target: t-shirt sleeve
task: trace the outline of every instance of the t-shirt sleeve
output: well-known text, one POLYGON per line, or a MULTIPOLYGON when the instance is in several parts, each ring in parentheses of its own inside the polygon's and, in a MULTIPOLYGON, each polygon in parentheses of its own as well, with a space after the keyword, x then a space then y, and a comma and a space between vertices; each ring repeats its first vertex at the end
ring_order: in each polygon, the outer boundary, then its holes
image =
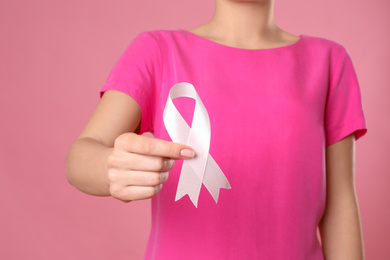
POLYGON ((155 88, 158 76, 159 75, 161 56, 159 47, 151 32, 144 31, 140 33, 132 40, 111 71, 100 93, 101 98, 106 90, 117 90, 129 95, 138 103, 141 111, 141 117, 140 134, 149 131, 153 132, 154 98, 155 88))
POLYGON ((332 54, 329 86, 325 111, 325 124, 326 146, 330 145, 353 133, 355 134, 355 138, 356 140, 363 136, 367 131, 365 119, 362 106, 361 95, 360 89, 356 73, 350 56, 348 52, 343 46, 339 45, 337 49, 332 54))

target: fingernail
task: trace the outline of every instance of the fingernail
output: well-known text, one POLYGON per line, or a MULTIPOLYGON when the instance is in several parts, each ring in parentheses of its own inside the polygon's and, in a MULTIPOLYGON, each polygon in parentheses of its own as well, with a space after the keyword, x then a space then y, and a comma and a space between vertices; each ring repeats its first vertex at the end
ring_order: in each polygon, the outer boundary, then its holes
POLYGON ((162 184, 155 186, 156 193, 158 193, 162 188, 162 184))
POLYGON ((195 154, 195 152, 193 150, 189 149, 184 149, 180 151, 181 156, 189 158, 194 158, 195 154))
POLYGON ((160 182, 162 183, 166 182, 169 176, 169 173, 167 172, 161 172, 160 175, 160 182))
POLYGON ((174 164, 175 163, 173 159, 168 159, 163 163, 165 163, 164 168, 165 170, 169 170, 173 168, 174 164))

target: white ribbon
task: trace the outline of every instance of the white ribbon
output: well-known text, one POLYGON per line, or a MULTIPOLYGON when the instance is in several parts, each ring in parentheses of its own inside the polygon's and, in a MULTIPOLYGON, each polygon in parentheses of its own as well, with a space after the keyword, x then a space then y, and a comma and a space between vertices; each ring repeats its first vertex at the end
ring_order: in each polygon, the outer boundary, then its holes
POLYGON ((163 114, 164 123, 168 133, 173 141, 186 144, 194 150, 196 155, 193 159, 184 160, 181 172, 175 199, 177 201, 187 194, 192 202, 197 208, 198 199, 202 183, 203 183, 214 199, 217 204, 220 188, 230 189, 231 187, 226 177, 209 153, 211 132, 210 127, 210 120, 206 109, 192 84, 184 82, 174 85, 170 90, 163 114), (195 107, 191 128, 185 121, 173 103, 173 99, 179 97, 187 97, 195 100, 195 107))

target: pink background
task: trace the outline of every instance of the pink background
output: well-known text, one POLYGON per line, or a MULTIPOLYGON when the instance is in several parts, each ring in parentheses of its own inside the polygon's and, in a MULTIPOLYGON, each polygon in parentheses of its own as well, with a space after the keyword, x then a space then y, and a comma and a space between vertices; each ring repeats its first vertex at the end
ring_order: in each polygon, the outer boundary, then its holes
MULTIPOLYGON (((165 29, 190 29, 206 21, 213 13, 213 0, 181 1, 177 0, 153 1, 98 0, 92 1, 53 1, 1 0, 0 5, 0 221, 0 259, 142 259, 150 227, 149 200, 126 204, 111 198, 92 197, 81 193, 67 183, 64 168, 64 160, 67 149, 83 127, 98 101, 98 93, 114 64, 132 38, 142 30, 165 29)), ((317 0, 276 0, 276 20, 281 27, 295 34, 306 34, 332 39, 346 46, 353 59, 362 89, 363 102, 369 130, 367 135, 357 142, 356 183, 362 218, 367 259, 390 259, 389 243, 390 219, 389 197, 390 165, 389 121, 390 39, 388 33, 390 2, 386 0, 317 0)))

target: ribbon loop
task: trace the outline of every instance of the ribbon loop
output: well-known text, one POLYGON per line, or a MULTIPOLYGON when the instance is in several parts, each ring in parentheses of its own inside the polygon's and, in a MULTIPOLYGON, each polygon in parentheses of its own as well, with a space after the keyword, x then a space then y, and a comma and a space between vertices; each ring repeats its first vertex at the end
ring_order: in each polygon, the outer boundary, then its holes
POLYGON ((189 145, 195 151, 196 155, 194 159, 184 160, 181 172, 175 200, 176 201, 186 195, 188 195, 196 208, 197 206, 200 190, 203 183, 214 199, 217 204, 220 188, 230 189, 231 187, 225 175, 209 153, 211 135, 210 120, 207 111, 193 85, 186 82, 175 84, 170 90, 163 114, 163 120, 168 133, 173 141, 189 145), (181 97, 187 97, 195 100, 195 108, 192 123, 192 128, 188 125, 173 103, 173 99, 181 97))

